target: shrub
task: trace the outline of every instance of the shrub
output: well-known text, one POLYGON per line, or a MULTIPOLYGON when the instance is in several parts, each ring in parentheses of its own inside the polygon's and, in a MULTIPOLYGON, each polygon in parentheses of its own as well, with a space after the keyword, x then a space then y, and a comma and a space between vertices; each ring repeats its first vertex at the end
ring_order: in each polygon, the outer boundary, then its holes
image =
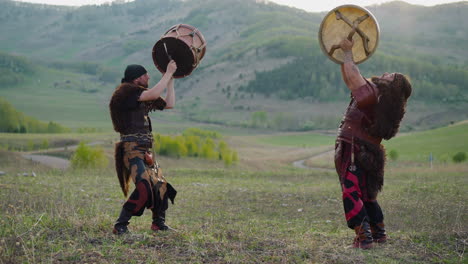
POLYGON ((45 138, 42 142, 41 147, 41 149, 48 149, 49 147, 49 141, 46 139, 45 138))
POLYGON ((207 139, 204 143, 201 148, 201 156, 208 159, 216 159, 218 155, 215 149, 215 145, 212 139, 207 139))
POLYGON ((452 158, 455 163, 460 163, 465 161, 466 159, 466 153, 464 152, 459 152, 455 154, 452 158))
POLYGON ((233 151, 232 154, 232 160, 235 164, 238 160, 238 155, 236 151, 233 151))
POLYGON ((98 147, 92 147, 87 145, 83 142, 80 142, 76 150, 71 159, 71 165, 73 169, 89 169, 104 168, 108 166, 108 161, 106 157, 102 148, 98 147))
POLYGON ((204 130, 196 128, 188 128, 184 130, 183 135, 187 137, 190 136, 197 136, 203 138, 208 138, 217 139, 221 137, 219 133, 215 131, 204 130))
POLYGON ((399 156, 397 151, 395 150, 390 150, 389 154, 388 154, 389 156, 392 161, 396 161, 398 159, 398 155, 399 156))
POLYGON ((197 157, 199 152, 200 140, 201 139, 197 136, 187 136, 185 139, 185 144, 188 152, 188 156, 190 156, 197 157))
POLYGON ((154 151, 160 155, 166 156, 177 157, 177 158, 186 156, 193 157, 198 157, 208 159, 216 159, 223 160, 227 167, 238 160, 237 153, 229 148, 226 142, 220 139, 217 145, 216 140, 222 137, 218 132, 193 128, 187 128, 181 135, 174 137, 161 135, 159 134, 154 135, 154 151))

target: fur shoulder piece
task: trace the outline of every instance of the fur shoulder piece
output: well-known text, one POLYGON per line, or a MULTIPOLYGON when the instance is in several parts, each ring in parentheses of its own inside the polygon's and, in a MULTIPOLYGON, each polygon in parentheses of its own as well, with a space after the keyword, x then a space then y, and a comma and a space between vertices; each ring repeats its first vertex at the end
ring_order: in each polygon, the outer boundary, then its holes
POLYGON ((124 121, 126 115, 125 114, 129 106, 128 104, 129 98, 135 97, 135 105, 136 107, 138 97, 143 91, 147 89, 134 84, 127 83, 123 83, 117 87, 112 96, 109 104, 109 108, 111 117, 115 131, 120 133, 124 131, 126 125, 124 121))
POLYGON ((159 110, 160 111, 164 110, 167 104, 165 100, 162 98, 160 97, 155 100, 151 101, 149 101, 146 103, 148 111, 148 112, 153 111, 159 110))

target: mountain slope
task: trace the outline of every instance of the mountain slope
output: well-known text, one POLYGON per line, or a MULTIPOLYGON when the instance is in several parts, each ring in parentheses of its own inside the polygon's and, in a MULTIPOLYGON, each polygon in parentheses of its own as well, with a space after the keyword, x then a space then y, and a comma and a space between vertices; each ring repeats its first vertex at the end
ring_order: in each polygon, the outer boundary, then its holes
MULTIPOLYGON (((173 114, 183 120, 188 120, 242 126, 252 126, 254 113, 266 112, 268 121, 260 127, 287 130, 334 127, 340 118, 348 93, 341 80, 339 67, 322 54, 317 41, 317 32, 324 13, 308 13, 300 10, 252 0, 193 0, 187 1, 137 0, 133 2, 76 8, 30 4, 1 0, 0 5, 0 49, 5 52, 22 55, 38 65, 59 70, 58 76, 39 76, 50 70, 38 71, 36 79, 48 79, 53 83, 71 81, 59 75, 69 73, 67 78, 79 78, 75 82, 88 86, 79 89, 95 92, 101 104, 105 102, 120 78, 125 64, 140 63, 146 66, 155 81, 159 75, 153 66, 151 55, 152 46, 170 26, 179 23, 193 24, 203 33, 208 42, 207 53, 198 69, 188 78, 177 80, 178 108, 173 114)), ((468 51, 461 46, 468 41, 466 27, 468 22, 464 15, 468 10, 467 2, 431 7, 414 6, 403 2, 393 2, 387 4, 369 7, 379 21, 382 36, 377 53, 360 66, 364 75, 368 76, 388 71, 401 71, 409 74, 413 81, 415 116, 406 128, 436 126, 465 117, 453 113, 466 112, 468 74, 467 65, 468 51), (415 119, 431 120, 440 113, 449 113, 442 119, 421 126, 415 119)), ((14 101, 18 109, 27 108, 17 103, 22 101, 17 89, 0 90, 0 95, 14 101)), ((41 89, 48 90, 52 96, 55 87, 41 85, 41 89)), ((95 105, 92 110, 101 111, 103 105, 95 105)), ((58 100, 65 95, 56 89, 58 100)))

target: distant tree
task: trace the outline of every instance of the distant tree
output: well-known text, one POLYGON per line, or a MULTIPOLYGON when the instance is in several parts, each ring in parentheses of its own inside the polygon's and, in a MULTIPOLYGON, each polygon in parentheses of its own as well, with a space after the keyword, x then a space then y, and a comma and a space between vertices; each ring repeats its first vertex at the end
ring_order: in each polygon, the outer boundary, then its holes
POLYGON ((35 68, 31 62, 25 58, 18 56, 11 55, 0 51, 0 81, 2 84, 2 86, 10 86, 19 84, 25 80, 26 76, 34 72, 35 68))
POLYGON ((251 116, 251 125, 254 127, 266 127, 267 125, 267 119, 268 121, 267 113, 264 111, 255 111, 257 112, 253 112, 251 116))
POLYGON ((452 158, 452 160, 456 163, 460 163, 465 161, 467 157, 466 158, 466 153, 464 152, 459 152, 455 154, 452 158))

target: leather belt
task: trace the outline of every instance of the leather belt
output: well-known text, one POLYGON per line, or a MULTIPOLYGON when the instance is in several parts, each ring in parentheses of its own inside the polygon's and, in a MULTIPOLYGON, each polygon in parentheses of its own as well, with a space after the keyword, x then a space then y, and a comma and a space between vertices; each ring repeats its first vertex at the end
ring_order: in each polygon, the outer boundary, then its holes
POLYGON ((373 137, 368 134, 358 125, 356 125, 350 122, 344 122, 342 126, 340 128, 338 134, 338 139, 351 143, 353 137, 361 139, 376 145, 380 145, 382 138, 379 138, 373 137))

